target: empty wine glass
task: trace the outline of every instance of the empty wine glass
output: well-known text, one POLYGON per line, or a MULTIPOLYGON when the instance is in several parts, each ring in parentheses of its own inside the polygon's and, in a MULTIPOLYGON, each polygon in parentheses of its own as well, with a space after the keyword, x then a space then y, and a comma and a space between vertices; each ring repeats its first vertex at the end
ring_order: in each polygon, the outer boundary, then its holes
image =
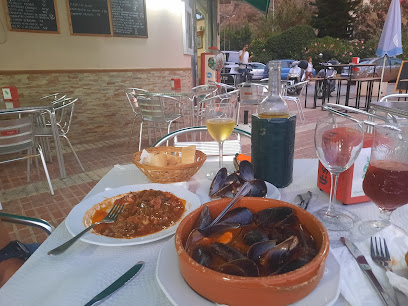
POLYGON ((315 146, 318 157, 321 162, 331 174, 331 185, 329 206, 318 210, 315 214, 328 230, 347 230, 353 227, 354 223, 353 219, 349 216, 336 210, 333 204, 336 198, 337 184, 339 175, 346 170, 353 164, 360 152, 362 147, 364 134, 363 129, 363 124, 356 120, 343 118, 330 113, 328 117, 319 119, 316 125, 315 132, 315 146))
POLYGON ((205 110, 206 125, 209 133, 214 140, 218 142, 219 148, 219 168, 223 168, 223 145, 224 141, 230 137, 234 128, 235 124, 235 104, 230 102, 221 102, 215 101, 207 104, 206 103, 205 110))
POLYGON ((373 220, 364 222, 360 226, 361 232, 366 236, 374 235, 378 231, 390 225, 390 216, 393 211, 399 207, 408 203, 408 120, 400 120, 398 127, 390 125, 376 125, 374 128, 374 134, 370 160, 363 182, 363 189, 366 195, 377 205, 380 210, 380 220, 373 220))

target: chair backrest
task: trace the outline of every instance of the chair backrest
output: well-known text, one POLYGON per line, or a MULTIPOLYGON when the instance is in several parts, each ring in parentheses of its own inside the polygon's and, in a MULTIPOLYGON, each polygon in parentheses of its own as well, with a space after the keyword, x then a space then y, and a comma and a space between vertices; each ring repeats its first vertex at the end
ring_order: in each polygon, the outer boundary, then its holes
POLYGON ((23 151, 33 147, 34 143, 32 117, 31 115, 21 118, 16 119, 0 120, 0 155, 9 154, 23 151))
POLYGON ((243 83, 238 85, 238 86, 240 93, 240 101, 243 102, 259 102, 264 98, 268 91, 267 86, 260 84, 252 84, 254 83, 249 84, 243 83))
POLYGON ((64 99, 67 95, 66 94, 58 93, 54 93, 47 95, 40 98, 40 100, 46 100, 50 101, 51 104, 57 103, 64 99))
POLYGON ((143 89, 137 88, 128 88, 125 92, 126 96, 131 107, 133 111, 136 115, 140 115, 140 111, 139 109, 137 97, 144 94, 148 93, 148 91, 143 89))
POLYGON ((165 113, 164 102, 166 98, 171 98, 166 96, 156 95, 142 95, 137 97, 137 99, 141 116, 143 120, 150 121, 165 121, 165 113))
POLYGON ((54 108, 55 113, 58 127, 63 134, 67 134, 69 131, 72 121, 74 110, 75 104, 78 100, 78 98, 66 98, 57 105, 54 108))
POLYGON ((405 99, 400 102, 402 102, 406 101, 406 98, 408 98, 408 93, 404 93, 406 94, 393 94, 387 95, 383 97, 378 101, 381 102, 387 102, 391 101, 398 102, 400 98, 401 99, 405 99))
POLYGON ((206 85, 200 85, 192 88, 193 98, 194 99, 196 100, 195 103, 198 103, 207 98, 217 95, 218 88, 217 85, 213 84, 208 84, 206 85))

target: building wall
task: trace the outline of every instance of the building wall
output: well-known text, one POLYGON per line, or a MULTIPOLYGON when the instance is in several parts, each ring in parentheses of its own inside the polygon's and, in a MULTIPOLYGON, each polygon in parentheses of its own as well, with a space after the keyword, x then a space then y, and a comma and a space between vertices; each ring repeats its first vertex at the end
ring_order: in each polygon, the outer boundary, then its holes
MULTIPOLYGON (((79 98, 75 111, 70 138, 72 143, 83 143, 108 137, 127 136, 133 119, 133 114, 125 96, 124 89, 131 87, 136 87, 154 91, 169 91, 171 77, 179 77, 184 88, 192 87, 191 57, 183 54, 183 44, 181 0, 146 0, 148 38, 101 37, 91 36, 74 36, 70 34, 66 0, 56 0, 59 18, 60 34, 50 34, 8 31, 8 27, 1 29, 7 24, 3 4, 0 5, 0 42, 6 41, 0 45, 0 86, 16 86, 20 97, 21 106, 40 105, 39 97, 55 92, 65 93, 79 98)), ((0 103, 0 108, 5 107, 0 103)))

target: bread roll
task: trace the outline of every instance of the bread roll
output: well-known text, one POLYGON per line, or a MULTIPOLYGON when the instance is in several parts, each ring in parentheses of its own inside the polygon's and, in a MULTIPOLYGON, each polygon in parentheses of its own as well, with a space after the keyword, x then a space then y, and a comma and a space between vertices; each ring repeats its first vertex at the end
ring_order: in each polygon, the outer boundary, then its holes
POLYGON ((167 158, 167 165, 170 166, 174 166, 178 164, 178 161, 179 157, 175 155, 170 154, 166 154, 167 158))
POLYGON ((185 147, 181 149, 181 152, 182 164, 187 164, 194 163, 195 161, 195 156, 196 146, 194 145, 186 147, 185 147))
POLYGON ((160 152, 155 154, 150 153, 148 158, 146 158, 143 163, 150 166, 165 167, 167 166, 167 157, 165 153, 164 152, 160 152))

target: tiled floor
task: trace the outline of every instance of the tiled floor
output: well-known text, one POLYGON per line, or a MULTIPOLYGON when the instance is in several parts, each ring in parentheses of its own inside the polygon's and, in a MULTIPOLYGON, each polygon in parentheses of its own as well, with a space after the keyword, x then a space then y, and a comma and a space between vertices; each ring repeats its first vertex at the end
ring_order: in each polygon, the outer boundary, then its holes
MULTIPOLYGON (((34 168, 31 172, 31 183, 27 183, 26 176, 26 162, 22 161, 0 165, 0 201, 4 212, 42 218, 57 226, 64 220, 72 208, 81 201, 84 197, 109 170, 116 164, 124 164, 131 163, 131 155, 138 150, 138 142, 135 138, 130 144, 125 132, 122 139, 110 139, 89 144, 75 144, 75 140, 71 139, 75 149, 86 170, 82 172, 71 152, 67 150, 64 153, 67 175, 66 179, 59 179, 59 169, 55 157, 53 162, 48 163, 49 170, 55 192, 55 196, 51 196, 41 165, 39 172, 34 168)), ((313 138, 316 119, 326 114, 319 108, 315 109, 307 108, 304 111, 306 119, 303 124, 297 123, 295 147, 295 158, 316 158, 313 138)), ((20 226, 8 224, 7 229, 13 238, 26 242, 41 242, 47 237, 41 230, 20 226)), ((290 108, 295 109, 294 103, 290 108)), ((147 146, 147 139, 143 145, 147 146)), ((309 100, 309 105, 313 102, 309 100)))

